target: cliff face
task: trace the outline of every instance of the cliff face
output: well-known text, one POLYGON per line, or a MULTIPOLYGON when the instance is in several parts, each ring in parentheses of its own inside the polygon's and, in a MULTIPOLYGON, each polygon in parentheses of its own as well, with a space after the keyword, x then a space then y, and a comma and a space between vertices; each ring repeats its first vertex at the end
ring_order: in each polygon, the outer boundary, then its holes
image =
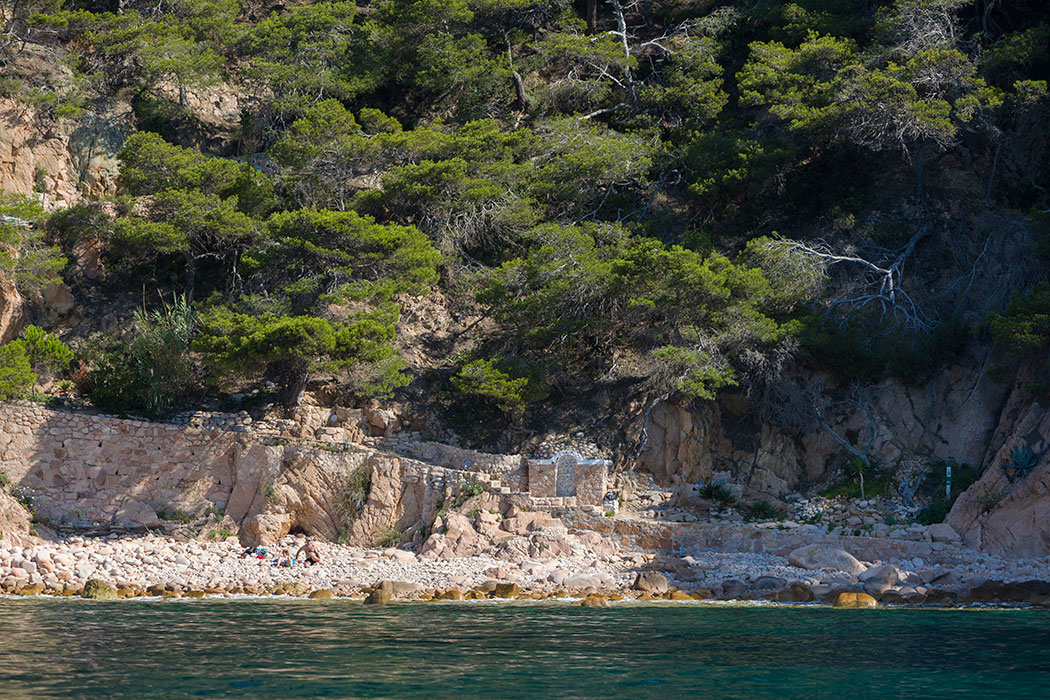
MULTIPOLYGON (((152 528, 160 526, 159 513, 184 517, 208 513, 222 513, 202 534, 226 529, 238 534, 245 545, 270 544, 293 531, 370 546, 388 531, 410 531, 422 521, 431 522, 455 485, 448 471, 348 442, 363 436, 351 419, 345 428, 333 428, 327 411, 303 410, 296 420, 257 424, 226 414, 205 414, 181 423, 154 423, 72 411, 57 411, 30 404, 1 404, 0 409, 0 468, 11 485, 33 495, 35 515, 58 526, 152 528), (356 496, 360 501, 351 513, 347 501, 356 496), (364 478, 355 482, 351 477, 359 472, 364 478)), ((28 529, 28 519, 12 521, 13 532, 28 529)))
POLYGON ((986 358, 982 355, 942 370, 920 387, 888 382, 835 403, 803 432, 791 433, 752 419, 752 408, 742 396, 690 407, 661 403, 652 410, 646 445, 638 461, 664 483, 688 484, 711 478, 714 472, 725 472, 756 497, 779 498, 794 490, 834 480, 836 471, 850 455, 834 434, 866 454, 873 467, 895 470, 904 462, 916 458, 939 461, 950 459, 975 465, 982 464, 994 433, 998 430, 1008 389, 989 380, 985 372, 986 358))
POLYGON ((993 553, 1015 556, 1040 556, 1050 553, 1050 414, 1043 403, 1036 401, 1021 385, 1032 376, 1023 376, 1012 392, 1002 411, 997 427, 989 442, 983 475, 955 502, 947 520, 969 546, 993 553), (1013 468, 1018 463, 1024 463, 1032 469, 1022 477, 1013 468))
POLYGON ((30 534, 30 515, 26 510, 17 500, 7 493, 0 491, 0 542, 2 547, 20 546, 32 543, 37 539, 30 534))
POLYGON ((38 195, 48 209, 74 204, 84 197, 95 199, 115 194, 118 171, 117 155, 131 129, 132 119, 130 106, 119 101, 103 100, 76 119, 38 119, 31 108, 12 99, 0 97, 0 189, 12 194, 38 195))
POLYGON ((13 281, 8 277, 0 276, 0 343, 5 343, 15 338, 22 329, 24 300, 13 281))
MULTIPOLYGON (((896 474, 898 487, 902 479, 913 479, 934 464, 950 459, 982 468, 984 474, 957 499, 946 521, 961 535, 966 546, 1002 556, 1041 556, 1050 553, 1050 413, 1023 385, 1036 379, 1032 371, 1022 374, 1013 387, 997 384, 986 377, 987 357, 975 355, 968 363, 946 368, 920 387, 891 382, 869 390, 864 404, 852 399, 824 415, 828 427, 859 450, 871 445, 867 455, 873 467, 896 474), (1012 462, 1027 458, 1033 467, 1026 477, 1013 477, 1012 462)), ((800 434, 788 435, 772 426, 749 423, 747 402, 726 400, 687 407, 668 403, 658 404, 651 413, 646 444, 638 463, 663 483, 674 485, 680 496, 687 496, 689 485, 715 477, 741 484, 749 498, 776 500, 792 492, 825 485, 843 477, 841 468, 851 454, 823 427, 817 426, 800 434)))

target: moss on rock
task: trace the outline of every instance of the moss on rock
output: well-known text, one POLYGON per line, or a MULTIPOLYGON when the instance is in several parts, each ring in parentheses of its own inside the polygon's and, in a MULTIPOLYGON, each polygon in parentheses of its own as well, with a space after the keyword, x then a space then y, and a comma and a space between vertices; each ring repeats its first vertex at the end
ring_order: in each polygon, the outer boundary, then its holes
POLYGON ((101 580, 97 579, 90 579, 85 584, 80 596, 87 599, 100 600, 113 600, 117 599, 117 590, 113 587, 101 580))

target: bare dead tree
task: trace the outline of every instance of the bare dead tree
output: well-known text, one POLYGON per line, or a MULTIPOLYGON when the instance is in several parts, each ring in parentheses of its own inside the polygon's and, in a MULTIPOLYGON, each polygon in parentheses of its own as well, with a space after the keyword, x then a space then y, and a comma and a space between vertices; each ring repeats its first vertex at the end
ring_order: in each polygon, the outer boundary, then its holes
POLYGON ((862 462, 857 471, 860 482, 861 495, 864 499, 864 468, 870 464, 869 456, 879 436, 878 423, 869 405, 870 399, 870 388, 855 383, 851 388, 849 395, 842 401, 833 404, 827 401, 820 389, 819 380, 812 388, 813 403, 819 424, 823 430, 849 453, 862 462), (863 412, 870 424, 871 436, 867 443, 861 448, 854 445, 830 426, 826 418, 830 408, 853 404, 863 412))
POLYGON ((875 307, 880 311, 880 321, 892 319, 902 326, 912 330, 930 330, 931 319, 927 311, 920 306, 904 288, 903 282, 906 265, 914 254, 916 246, 930 233, 928 227, 922 226, 912 236, 904 248, 899 251, 889 265, 884 266, 855 254, 834 252, 830 246, 823 243, 809 244, 786 239, 771 240, 768 246, 786 256, 801 256, 818 262, 825 271, 830 267, 839 265, 855 267, 861 273, 852 278, 839 295, 827 301, 831 308, 843 310, 845 319, 855 312, 875 307))
POLYGON ((516 70, 514 65, 512 48, 510 40, 506 32, 503 32, 503 36, 506 47, 508 66, 511 74, 517 97, 519 111, 523 112, 527 112, 529 107, 529 101, 525 91, 524 82, 520 73, 516 70))
POLYGON ((958 13, 961 8, 969 4, 973 0, 901 0, 895 5, 891 21, 886 24, 891 39, 899 51, 906 56, 913 56, 925 49, 934 48, 949 48, 956 44, 960 31, 958 13))
POLYGON ((739 366, 739 382, 744 391, 750 405, 750 414, 760 424, 774 426, 790 434, 800 434, 812 428, 818 420, 812 394, 791 376, 795 347, 791 344, 783 344, 769 349, 748 348, 739 353, 735 363, 739 366))

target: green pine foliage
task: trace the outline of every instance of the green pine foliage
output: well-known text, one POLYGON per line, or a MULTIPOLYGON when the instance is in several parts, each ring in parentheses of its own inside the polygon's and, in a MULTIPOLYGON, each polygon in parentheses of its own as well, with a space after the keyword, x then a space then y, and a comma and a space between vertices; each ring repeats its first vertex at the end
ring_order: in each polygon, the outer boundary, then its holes
MULTIPOLYGON (((595 382, 625 381, 652 394, 711 399, 730 386, 749 393, 763 358, 787 357, 850 381, 873 382, 890 375, 920 382, 984 327, 1013 354, 1046 355, 1045 271, 1027 271, 995 295, 979 291, 978 259, 967 217, 986 208, 1022 229, 1034 252, 1046 200, 1047 146, 1036 137, 1050 126, 1050 16, 1044 3, 1026 0, 1014 8, 968 0, 832 0, 606 3, 569 3, 562 0, 317 0, 262 6, 230 0, 98 3, 73 0, 17 2, 0 49, 0 91, 32 109, 43 130, 108 100, 133 103, 135 127, 120 151, 119 197, 50 214, 34 199, 0 200, 0 269, 29 300, 60 278, 66 258, 97 249, 106 273, 104 285, 69 276, 81 298, 181 300, 140 309, 132 330, 100 340, 81 354, 90 367, 92 401, 115 409, 159 414, 196 397, 255 386, 294 404, 313 372, 331 374, 354 396, 389 395, 417 377, 440 379, 435 395, 466 422, 520 423, 544 401, 570 400, 595 382), (428 295, 470 325, 465 338, 430 342, 405 331, 428 295), (219 130, 201 113, 211 90, 236 94, 240 128, 219 130), (63 59, 62 79, 13 72, 31 44, 63 59), (916 231, 930 232, 893 272, 894 294, 859 299, 878 284, 876 266, 891 266, 916 231), (795 240, 864 264, 858 268, 799 253, 795 240), (894 308, 904 293, 924 312, 902 320, 894 308), (988 318, 992 300, 1027 293, 988 318)), ((9 351, 16 376, 26 377, 17 348, 9 351)))
POLYGON ((24 341, 15 340, 0 346, 0 398, 4 399, 19 398, 29 391, 35 382, 36 376, 31 365, 24 341))
POLYGON ((0 399, 20 398, 30 392, 39 379, 38 372, 56 374, 68 368, 73 359, 73 351, 57 337, 34 325, 29 325, 23 330, 21 337, 0 345, 0 399))

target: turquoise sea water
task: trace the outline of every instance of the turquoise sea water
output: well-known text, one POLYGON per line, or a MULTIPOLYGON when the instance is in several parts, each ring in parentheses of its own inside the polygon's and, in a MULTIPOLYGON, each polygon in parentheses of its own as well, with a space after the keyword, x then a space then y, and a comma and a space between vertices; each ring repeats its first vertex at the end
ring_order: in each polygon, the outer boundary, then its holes
POLYGON ((354 697, 421 698, 928 698, 1050 698, 1050 611, 897 609, 847 611, 822 608, 759 608, 688 605, 621 605, 606 609, 588 609, 558 604, 399 604, 370 608, 348 601, 221 600, 96 602, 36 599, 0 600, 0 695, 4 698, 153 698, 218 697, 253 698, 354 697))

